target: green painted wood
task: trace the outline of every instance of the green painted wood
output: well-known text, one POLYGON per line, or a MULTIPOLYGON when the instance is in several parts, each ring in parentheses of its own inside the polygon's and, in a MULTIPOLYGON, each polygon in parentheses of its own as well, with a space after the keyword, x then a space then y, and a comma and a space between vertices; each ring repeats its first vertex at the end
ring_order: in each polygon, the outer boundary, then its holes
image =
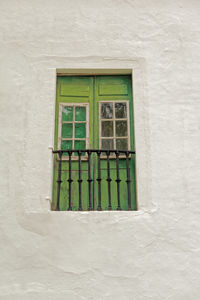
MULTIPOLYGON (((56 112, 55 121, 55 140, 54 149, 57 149, 58 139, 58 115, 60 102, 69 103, 89 103, 90 133, 90 148, 100 149, 99 140, 99 101, 117 101, 124 100, 129 101, 130 125, 130 135, 131 149, 134 150, 133 106, 131 76, 73 76, 69 77, 58 77, 57 84, 56 112)), ((60 210, 67 210, 69 202, 68 195, 68 162, 64 160, 62 167, 62 178, 60 202, 60 210)), ((121 205, 122 210, 128 210, 126 175, 126 162, 124 158, 120 158, 119 164, 120 168, 121 184, 120 183, 121 205)), ((101 165, 102 187, 102 210, 108 210, 107 176, 107 164, 105 159, 101 159, 101 165)), ((78 161, 72 161, 72 176, 74 180, 72 187, 72 210, 78 210, 78 161)), ((87 172, 88 168, 87 161, 82 161, 82 177, 83 181, 82 186, 82 202, 83 210, 88 210, 88 191, 87 172)), ((113 209, 117 209, 117 198, 116 171, 116 160, 111 158, 110 162, 112 183, 111 181, 111 189, 112 205, 113 209)), ((135 164, 135 158, 133 154, 130 161, 132 208, 136 210, 135 164)), ((97 209, 98 196, 96 177, 97 179, 97 159, 91 159, 91 173, 95 182, 92 193, 92 198, 94 198, 93 209, 97 209)), ((56 206, 58 162, 55 155, 54 162, 53 207, 56 206)), ((126 141, 120 140, 120 135, 127 131, 127 125, 124 121, 116 123, 116 129, 119 141, 118 145, 125 143, 126 141)), ((85 138, 85 123, 76 123, 75 128, 75 134, 77 138, 85 138)), ((73 117, 72 107, 63 108, 62 117, 62 121, 72 121, 73 117)), ((76 107, 75 120, 84 122, 86 117, 85 110, 83 107, 76 107)), ((62 137, 71 137, 71 123, 63 124, 62 137)), ((73 146, 70 141, 62 141, 62 149, 69 149, 73 146)), ((119 118, 122 118, 124 113, 122 104, 115 115, 119 118)), ((84 147, 84 141, 78 140, 75 143, 75 149, 84 147)), ((111 134, 113 124, 108 127, 103 129, 107 135, 111 134)), ((105 140, 103 144, 108 145, 109 140, 105 140)))
MULTIPOLYGON (((131 76, 95 76, 95 110, 94 114, 96 117, 94 119, 96 131, 99 132, 99 101, 115 101, 124 100, 129 101, 130 127, 130 138, 131 150, 134 150, 134 141, 133 112, 132 89, 132 85, 131 76), (102 94, 102 87, 105 86, 104 90, 107 94, 102 94)), ((126 178, 126 163, 125 159, 119 159, 120 177, 121 181, 120 186, 120 190, 121 206, 122 210, 128 210, 128 200, 126 178)), ((101 160, 102 178, 102 210, 108 210, 108 204, 107 181, 106 182, 107 174, 107 163, 105 159, 101 160)), ((115 159, 111 159, 110 163, 111 171, 111 177, 113 180, 111 183, 111 189, 112 205, 113 209, 117 209, 117 186, 115 181, 116 179, 116 163, 115 159)), ((132 209, 136 209, 136 197, 135 174, 135 158, 133 154, 129 163, 130 167, 131 185, 131 203, 132 209)), ((99 136, 95 134, 95 148, 99 148, 99 136)), ((95 199, 97 199, 97 188, 95 190, 95 199)), ((121 118, 120 111, 118 117, 121 118)), ((97 200, 96 201, 96 208, 97 206, 97 200)), ((97 175, 97 169, 96 171, 96 177, 97 175)))
POLYGON ((68 77, 68 83, 66 86, 66 81, 62 81, 59 88, 60 90, 60 96, 71 97, 84 97, 88 98, 90 93, 90 89, 89 86, 85 85, 82 80, 80 77, 80 79, 76 78, 76 81, 73 80, 75 79, 71 77, 71 78, 68 77))
POLYGON ((101 83, 98 88, 99 90, 99 96, 104 96, 111 95, 109 96, 118 95, 128 95, 128 87, 126 83, 124 84, 119 83, 117 84, 113 84, 101 83))
MULTIPOLYGON (((91 77, 87 77, 75 76, 73 77, 58 77, 57 80, 56 112, 55 117, 55 130, 54 149, 58 149, 58 131, 59 109, 59 103, 89 103, 90 110, 89 111, 91 121, 93 119, 93 85, 94 79, 91 77)), ((67 210, 69 206, 68 192, 69 188, 68 179, 68 171, 69 167, 68 165, 68 161, 62 161, 62 172, 61 181, 62 179, 60 198, 60 210, 67 210)), ((78 161, 72 161, 72 177, 74 181, 72 185, 72 210, 78 210, 78 161)), ((87 170, 87 161, 82 161, 82 180, 83 178, 82 189, 83 200, 82 202, 83 210, 88 210, 88 193, 87 170)), ((53 203, 52 208, 54 209, 56 206, 57 186, 58 166, 58 161, 55 154, 54 161, 53 193, 53 203)), ((79 138, 85 137, 85 132, 84 123, 76 123, 77 125, 75 129, 75 135, 79 138)), ((75 121, 85 121, 86 116, 85 113, 85 109, 80 108, 76 108, 75 115, 75 121)), ((63 121, 72 121, 73 117, 73 110, 68 107, 64 107, 64 115, 62 118, 63 121)), ((72 145, 71 141, 66 141, 66 140, 62 142, 62 149, 72 149, 72 145)), ((90 144, 93 148, 93 126, 92 121, 89 125, 90 137, 90 144)), ((81 140, 77 140, 75 143, 75 149, 77 149, 85 147, 85 142, 81 140)), ((62 134, 71 135, 70 131, 62 134)), ((93 168, 93 161, 92 163, 92 170, 93 168)))

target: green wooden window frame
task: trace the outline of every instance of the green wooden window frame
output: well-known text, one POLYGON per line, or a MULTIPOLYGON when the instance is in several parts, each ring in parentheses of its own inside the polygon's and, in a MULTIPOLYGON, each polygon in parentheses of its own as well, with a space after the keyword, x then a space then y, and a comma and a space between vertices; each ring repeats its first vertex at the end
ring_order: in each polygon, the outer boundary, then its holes
MULTIPOLYGON (((128 75, 98 75, 96 76, 57 76, 57 83, 56 109, 55 118, 55 127, 54 150, 59 150, 66 147, 65 141, 71 141, 68 146, 74 148, 76 140, 85 140, 84 149, 102 149, 102 140, 109 139, 114 141, 113 148, 117 147, 117 140, 127 140, 127 150, 135 150, 134 133, 133 110, 132 87, 132 78, 128 75), (105 103, 110 104, 113 108, 113 116, 111 119, 107 118, 103 119, 101 115, 101 106, 105 103), (102 135, 102 122, 113 122, 113 135, 107 137, 102 135), (75 109, 79 107, 85 107, 85 119, 75 120, 75 109), (116 115, 115 106, 123 104, 126 106, 126 116, 121 115, 121 111, 116 115), (127 133, 122 136, 116 134, 116 126, 118 126, 122 132, 127 133), (71 111, 62 116, 63 110, 71 107, 71 111), (78 126, 77 133, 75 137, 75 127, 78 126)), ((69 201, 67 196, 68 186, 68 155, 63 156, 62 171, 62 182, 60 194, 60 210, 68 210, 69 201)), ((74 179, 72 191, 72 210, 79 210, 78 201, 78 159, 77 155, 72 155, 72 175, 74 179)), ((128 210, 127 199, 126 166, 124 157, 121 154, 119 164, 121 175, 123 180, 120 184, 121 196, 121 206, 122 210, 128 210)), ((87 155, 82 156, 82 180, 83 210, 88 211, 88 194, 87 169, 88 171, 87 155)), ((108 210, 108 197, 106 194, 107 187, 106 174, 106 161, 105 156, 101 155, 102 181, 102 210, 108 210)), ((135 155, 131 155, 130 160, 131 186, 131 205, 133 210, 136 209, 136 192, 135 169, 135 155)), ((110 163, 112 180, 111 184, 112 204, 113 210, 117 209, 116 182, 115 156, 113 155, 110 163)), ((97 200, 98 196, 96 184, 97 184, 97 160, 93 157, 91 165, 93 181, 92 198, 93 198, 92 209, 97 211, 97 200)), ((54 210, 56 206, 58 169, 59 169, 58 156, 54 155, 53 195, 52 208, 54 210)))

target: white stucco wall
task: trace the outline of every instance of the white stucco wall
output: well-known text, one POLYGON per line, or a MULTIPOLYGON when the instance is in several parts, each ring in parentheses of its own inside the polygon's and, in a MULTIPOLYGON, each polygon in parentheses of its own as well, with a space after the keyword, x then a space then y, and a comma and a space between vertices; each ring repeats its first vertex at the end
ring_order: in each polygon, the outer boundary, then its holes
POLYGON ((30 300, 34 299, 71 300, 83 299, 132 300, 197 300, 200 296, 200 112, 200 2, 193 0, 145 0, 33 0, 0 0, 0 129, 1 142, 0 185, 0 299, 30 300), (139 212, 71 212, 50 212, 52 172, 52 155, 49 147, 53 146, 56 69, 97 69, 104 68, 133 69, 133 81, 135 106, 138 196, 139 212))

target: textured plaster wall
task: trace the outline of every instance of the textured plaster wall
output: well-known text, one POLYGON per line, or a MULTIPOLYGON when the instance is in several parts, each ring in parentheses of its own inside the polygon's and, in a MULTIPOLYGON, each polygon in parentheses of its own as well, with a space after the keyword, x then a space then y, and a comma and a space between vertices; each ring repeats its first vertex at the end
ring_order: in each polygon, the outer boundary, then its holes
POLYGON ((8 0, 0 0, 0 134, 1 138, 0 175, 0 299, 7 300, 57 299, 156 300, 197 300, 200 296, 200 102, 200 0, 134 0, 8 0), (50 211, 52 172, 52 156, 50 148, 53 144, 56 68, 114 68, 133 69, 137 163, 138 212, 121 212, 59 213, 50 211))

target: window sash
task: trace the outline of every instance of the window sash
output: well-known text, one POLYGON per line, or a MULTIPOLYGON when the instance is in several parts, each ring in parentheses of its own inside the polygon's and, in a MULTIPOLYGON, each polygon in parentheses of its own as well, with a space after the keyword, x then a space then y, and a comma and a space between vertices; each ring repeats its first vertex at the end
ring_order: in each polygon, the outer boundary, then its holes
MULTIPOLYGON (((85 141, 85 148, 88 149, 89 147, 89 103, 69 103, 60 102, 59 105, 59 111, 58 130, 58 149, 61 149, 61 145, 62 141, 72 141, 72 149, 74 149, 75 141, 79 140, 81 141, 85 141), (73 117, 72 121, 62 121, 62 115, 63 107, 73 107, 73 117), (75 111, 76 107, 85 107, 86 109, 86 120, 84 121, 79 121, 75 120, 75 111), (86 132, 84 133, 87 135, 83 138, 81 138, 75 137, 75 124, 86 124, 86 132), (72 123, 72 137, 70 138, 62 138, 62 124, 70 124, 68 123, 72 123)), ((71 158, 73 160, 78 160, 78 156, 72 155, 71 158)), ((67 156, 63 156, 62 160, 67 160, 70 158, 67 156)), ((86 154, 82 156, 82 160, 87 159, 87 155, 86 154)))
POLYGON ((102 101, 99 101, 99 149, 101 149, 102 140, 108 139, 109 140, 113 140, 114 145, 114 149, 116 149, 116 140, 119 139, 127 139, 128 145, 128 149, 126 150, 130 150, 130 122, 129 105, 129 101, 125 100, 107 100, 102 101), (101 105, 105 103, 112 103, 113 109, 113 116, 112 118, 108 118, 106 119, 101 117, 101 105), (105 121, 111 121, 113 124, 113 136, 111 137, 106 137, 102 136, 102 122, 104 122, 105 121), (115 104, 117 103, 126 103, 127 113, 127 114, 126 118, 116 118, 115 108, 115 104), (127 135, 125 136, 116 136, 116 121, 127 121, 127 135))

